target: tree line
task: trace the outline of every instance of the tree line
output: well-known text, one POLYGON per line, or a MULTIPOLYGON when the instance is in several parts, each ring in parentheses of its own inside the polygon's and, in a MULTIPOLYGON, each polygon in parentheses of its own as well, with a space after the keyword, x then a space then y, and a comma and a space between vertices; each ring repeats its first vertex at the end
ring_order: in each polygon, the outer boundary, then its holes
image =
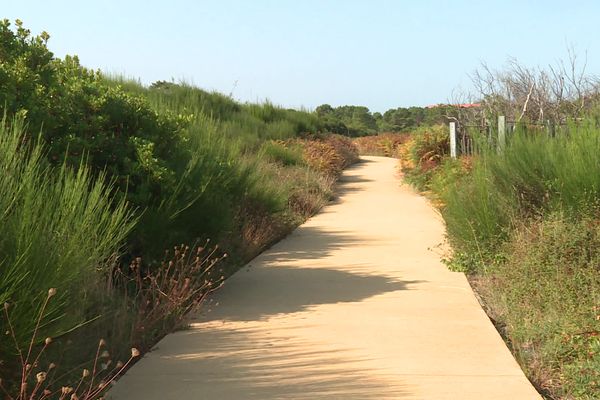
POLYGON ((438 105, 426 107, 401 107, 389 109, 383 113, 370 111, 368 107, 349 105, 334 107, 328 104, 323 104, 314 109, 323 128, 328 131, 349 136, 362 136, 371 135, 383 132, 406 132, 422 126, 433 125, 447 122, 455 116, 457 109, 450 105, 438 105))

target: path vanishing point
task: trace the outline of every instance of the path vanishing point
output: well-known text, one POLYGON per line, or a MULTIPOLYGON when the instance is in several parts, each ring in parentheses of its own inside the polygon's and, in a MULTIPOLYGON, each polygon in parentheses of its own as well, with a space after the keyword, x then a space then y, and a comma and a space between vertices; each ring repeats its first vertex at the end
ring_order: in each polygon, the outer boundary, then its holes
POLYGON ((168 335, 121 379, 109 393, 108 399, 123 400, 213 399, 217 400, 272 399, 423 399, 482 400, 495 399, 524 400, 541 398, 528 381, 476 299, 464 275, 450 271, 440 261, 444 231, 443 221, 427 200, 402 183, 396 175, 397 160, 380 157, 363 157, 362 162, 346 170, 340 182, 337 200, 232 276, 198 315, 193 318, 190 329, 168 335))

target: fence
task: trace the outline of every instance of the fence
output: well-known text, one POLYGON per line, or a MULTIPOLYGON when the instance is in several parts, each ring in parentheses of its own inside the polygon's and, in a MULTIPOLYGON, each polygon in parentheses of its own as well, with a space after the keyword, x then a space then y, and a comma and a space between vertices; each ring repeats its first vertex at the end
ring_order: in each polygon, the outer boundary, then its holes
POLYGON ((482 121, 481 125, 471 125, 454 122, 449 122, 450 138, 450 154, 452 158, 456 158, 460 155, 471 155, 479 153, 481 146, 496 147, 500 152, 506 145, 507 139, 515 130, 517 126, 538 132, 544 132, 553 138, 560 132, 568 131, 568 126, 565 124, 556 124, 551 121, 543 123, 526 123, 514 121, 507 121, 505 116, 498 116, 496 124, 492 124, 489 120, 482 121))

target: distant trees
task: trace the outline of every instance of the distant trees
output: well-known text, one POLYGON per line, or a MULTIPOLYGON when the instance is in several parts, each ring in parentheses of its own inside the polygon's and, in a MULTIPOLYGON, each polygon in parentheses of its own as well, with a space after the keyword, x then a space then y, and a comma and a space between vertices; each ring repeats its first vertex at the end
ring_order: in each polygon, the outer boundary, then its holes
POLYGON ((377 112, 371 113, 367 107, 346 105, 335 108, 328 104, 324 104, 317 107, 315 111, 324 129, 333 132, 349 136, 362 136, 375 134, 379 132, 406 132, 423 125, 432 125, 446 122, 455 112, 454 107, 441 105, 429 108, 420 107, 398 108, 390 109, 383 113, 377 112))
POLYGON ((324 104, 317 107, 315 111, 325 129, 332 132, 349 136, 362 136, 378 132, 378 125, 376 120, 367 107, 361 106, 343 106, 334 108, 328 104, 324 104))

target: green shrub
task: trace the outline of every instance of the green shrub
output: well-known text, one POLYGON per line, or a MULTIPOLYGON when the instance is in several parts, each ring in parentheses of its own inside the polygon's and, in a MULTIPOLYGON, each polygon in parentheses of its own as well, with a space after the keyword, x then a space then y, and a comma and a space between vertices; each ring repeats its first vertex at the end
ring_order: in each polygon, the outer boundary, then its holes
POLYGON ((16 32, 12 32, 9 21, 5 20, 0 24, 0 52, 3 56, 0 70, 0 111, 12 115, 20 115, 25 117, 31 132, 42 131, 48 149, 47 158, 58 166, 65 160, 73 167, 78 167, 84 159, 96 175, 103 171, 135 206, 142 207, 152 204, 163 195, 169 195, 177 174, 173 160, 186 157, 179 152, 179 143, 180 120, 170 114, 157 114, 142 97, 136 94, 127 93, 122 87, 107 85, 100 73, 82 67, 77 58, 67 56, 64 60, 56 59, 46 46, 48 35, 32 36, 18 21, 16 32))

